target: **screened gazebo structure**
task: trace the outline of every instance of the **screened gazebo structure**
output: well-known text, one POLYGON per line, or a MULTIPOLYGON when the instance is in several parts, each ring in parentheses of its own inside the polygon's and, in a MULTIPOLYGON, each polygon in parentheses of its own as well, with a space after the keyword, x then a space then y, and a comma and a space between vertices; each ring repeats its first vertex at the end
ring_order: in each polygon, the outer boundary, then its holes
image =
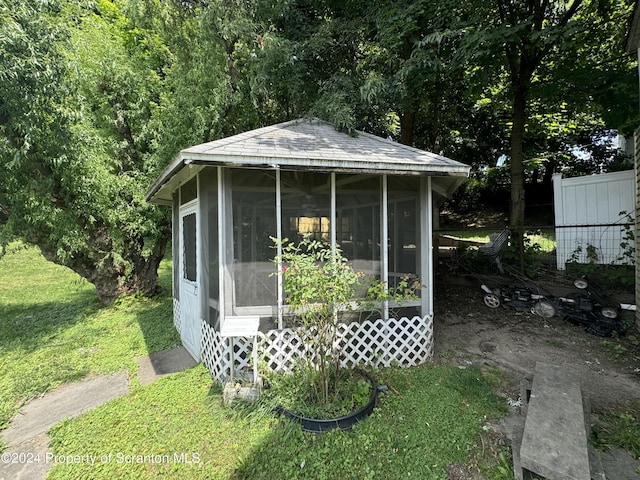
POLYGON ((234 368, 241 368, 260 357, 274 370, 289 370, 304 346, 300 336, 290 326, 280 270, 274 260, 279 251, 273 239, 296 241, 307 235, 340 247, 356 269, 393 285, 406 274, 416 274, 425 286, 418 300, 400 306, 381 304, 376 318, 355 315, 340 327, 344 365, 415 365, 431 359, 433 307, 432 220, 433 207, 451 194, 468 177, 469 167, 444 157, 361 132, 351 135, 337 131, 331 124, 315 119, 301 119, 243 133, 183 150, 154 183, 146 197, 152 202, 173 207, 173 278, 174 322, 188 351, 197 360, 202 360, 221 383, 234 374, 234 368))

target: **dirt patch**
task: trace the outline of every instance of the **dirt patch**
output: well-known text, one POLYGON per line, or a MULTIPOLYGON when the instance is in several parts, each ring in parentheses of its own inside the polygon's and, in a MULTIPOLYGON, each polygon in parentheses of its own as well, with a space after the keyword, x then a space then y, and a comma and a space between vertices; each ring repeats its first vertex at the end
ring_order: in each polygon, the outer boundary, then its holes
MULTIPOLYGON (((528 312, 518 312, 504 308, 490 309, 484 305, 482 292, 479 287, 479 282, 449 278, 439 280, 435 285, 435 317, 434 322, 435 358, 462 364, 475 364, 496 366, 512 379, 512 391, 504 393, 516 400, 519 393, 518 385, 522 377, 533 373, 536 362, 541 361, 554 364, 563 365, 581 379, 584 391, 588 396, 594 411, 612 407, 620 407, 630 401, 640 399, 640 347, 635 339, 640 338, 640 334, 632 329, 627 337, 607 339, 588 334, 583 327, 573 325, 559 317, 545 319, 528 312)), ((632 317, 634 313, 624 313, 632 317)))

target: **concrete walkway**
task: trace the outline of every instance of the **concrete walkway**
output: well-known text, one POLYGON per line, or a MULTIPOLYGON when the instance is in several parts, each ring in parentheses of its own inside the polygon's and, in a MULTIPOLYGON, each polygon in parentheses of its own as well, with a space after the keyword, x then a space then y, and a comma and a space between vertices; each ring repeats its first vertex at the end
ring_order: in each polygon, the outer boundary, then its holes
MULTIPOLYGON (((124 371, 106 376, 99 376, 85 381, 63 386, 27 403, 12 420, 10 426, 0 434, 9 446, 0 459, 0 480, 44 480, 53 462, 47 460, 49 438, 47 433, 50 428, 64 419, 77 416, 105 403, 114 398, 125 395, 129 390, 127 375, 124 371)), ((171 350, 154 353, 147 357, 135 358, 138 365, 138 375, 141 385, 147 385, 161 377, 193 367, 197 364, 182 346, 171 350)))

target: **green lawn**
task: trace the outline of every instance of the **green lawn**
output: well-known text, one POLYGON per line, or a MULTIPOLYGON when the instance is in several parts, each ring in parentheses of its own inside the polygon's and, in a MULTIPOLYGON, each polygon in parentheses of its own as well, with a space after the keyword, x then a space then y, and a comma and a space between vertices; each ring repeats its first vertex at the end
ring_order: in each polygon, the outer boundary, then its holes
MULTIPOLYGON (((530 231, 525 235, 529 238, 530 246, 537 246, 537 247, 541 253, 548 253, 553 252, 556 248, 555 229, 545 229, 543 230, 530 231)), ((499 233, 499 229, 494 232, 489 231, 469 230, 452 231, 439 232, 451 238, 464 241, 485 243, 489 242, 489 235, 492 233, 499 233)))
MULTIPOLYGON (((161 478, 184 479, 333 479, 340 478, 375 479, 446 479, 446 467, 455 462, 469 464, 481 451, 483 426, 504 411, 504 401, 491 393, 496 381, 496 376, 483 374, 479 369, 428 364, 418 368, 406 369, 389 369, 377 372, 376 377, 389 385, 389 392, 383 394, 374 415, 350 432, 334 431, 321 436, 303 433, 298 427, 261 410, 255 410, 252 414, 223 407, 220 389, 213 385, 206 369, 201 366, 159 381, 100 407, 79 418, 63 422, 52 430, 54 452, 62 458, 89 455, 96 457, 96 463, 59 464, 50 473, 50 479, 148 479, 161 478)), ((484 439, 486 452, 490 452, 489 443, 484 439)))
MULTIPOLYGON (((486 426, 505 413, 505 400, 493 394, 501 380, 498 372, 472 367, 430 364, 408 369, 391 368, 373 372, 378 381, 389 385, 372 417, 356 426, 352 432, 335 431, 319 436, 303 433, 299 427, 273 415, 263 404, 243 409, 222 407, 221 389, 202 365, 143 387, 136 380, 135 357, 180 344, 172 323, 171 297, 123 299, 106 308, 97 301, 93 288, 70 271, 45 261, 36 248, 13 245, 0 263, 0 429, 4 427, 21 404, 65 382, 75 381, 90 375, 126 370, 131 378, 131 392, 75 419, 64 420, 50 431, 54 465, 48 479, 293 479, 323 479, 346 478, 369 479, 444 479, 449 464, 464 465, 492 480, 513 479, 509 450, 486 426)), ((604 412, 601 424, 595 429, 593 442, 602 448, 620 446, 640 456, 638 424, 640 409, 636 406, 625 411, 604 412)), ((169 259, 161 267, 161 283, 169 289, 171 264, 169 259)))
MULTIPOLYGON (((171 324, 172 302, 168 296, 153 299, 131 298, 120 301, 107 308, 98 301, 93 287, 71 271, 46 261, 36 248, 12 244, 0 262, 0 405, 0 429, 5 428, 9 419, 23 403, 54 388, 62 383, 76 381, 89 375, 127 370, 135 381, 136 365, 134 357, 179 345, 179 338, 171 324)), ((167 276, 168 266, 163 264, 162 274, 167 276)))
MULTIPOLYGON (((446 466, 454 462, 485 465, 489 470, 499 468, 498 451, 487 445, 483 425, 504 412, 504 401, 491 393, 498 380, 495 373, 483 374, 479 369, 427 364, 419 368, 376 371, 376 377, 390 386, 389 392, 382 394, 376 414, 349 433, 333 432, 320 437, 300 432, 299 428, 258 407, 252 413, 222 407, 221 391, 202 365, 142 387, 135 381, 136 367, 134 357, 180 344, 172 324, 171 298, 128 298, 106 308, 97 301, 93 288, 69 270, 45 261, 36 248, 13 245, 0 263, 0 350, 3 360, 0 370, 0 418, 4 427, 21 404, 62 384, 96 374, 127 370, 132 378, 130 393, 77 418, 64 421, 51 430, 52 447, 57 459, 87 455, 96 456, 93 465, 73 460, 71 465, 56 464, 48 476, 53 479, 172 478, 444 478, 446 466)), ((170 287, 170 260, 161 267, 161 279, 166 288, 170 287)))

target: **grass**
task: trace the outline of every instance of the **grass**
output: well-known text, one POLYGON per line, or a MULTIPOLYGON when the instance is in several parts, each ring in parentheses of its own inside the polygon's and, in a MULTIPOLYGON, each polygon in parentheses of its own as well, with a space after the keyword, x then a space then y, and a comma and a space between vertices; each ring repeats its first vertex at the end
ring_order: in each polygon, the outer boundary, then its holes
POLYGON ((606 450, 615 447, 623 448, 636 459, 640 459, 640 401, 636 401, 628 404, 624 410, 619 410, 609 409, 601 412, 598 424, 594 426, 592 438, 595 444, 598 448, 606 450))
POLYGON ((125 397, 118 398, 80 417, 60 423, 52 431, 52 446, 56 455, 64 456, 89 454, 98 457, 95 465, 76 463, 70 465, 58 464, 51 470, 48 479, 74 479, 81 478, 104 479, 186 478, 191 479, 228 478, 243 459, 268 435, 275 419, 252 421, 221 407, 219 387, 212 388, 212 380, 207 370, 201 365, 188 371, 162 379, 147 387, 138 387, 125 397))
POLYGON ((88 376, 126 370, 135 377, 137 366, 133 358, 179 344, 179 337, 171 327, 172 307, 170 297, 160 297, 152 299, 127 298, 105 308, 98 300, 93 287, 70 270, 46 261, 36 248, 13 243, 0 261, 0 373, 0 429, 4 428, 20 406, 30 399, 53 389, 63 383, 76 381, 88 376))
POLYGON ((446 477, 446 467, 453 462, 472 464, 487 420, 502 414, 504 402, 492 393, 497 379, 472 367, 463 369, 453 366, 427 364, 418 368, 381 370, 375 376, 389 385, 389 392, 382 395, 378 407, 372 417, 356 426, 352 432, 333 431, 322 436, 303 433, 298 426, 257 408, 249 411, 223 408, 221 391, 212 382, 204 367, 200 366, 135 390, 127 396, 117 399, 78 418, 64 421, 52 430, 54 454, 64 457, 89 454, 105 461, 92 465, 81 463, 56 465, 49 475, 50 479, 101 478, 243 479, 404 478, 441 479, 446 477), (183 453, 198 463, 179 462, 183 453), (134 463, 125 463, 123 455, 117 461, 119 453, 129 455, 134 463))
MULTIPOLYGON (((504 401, 493 394, 500 381, 498 373, 443 364, 428 364, 412 369, 385 369, 373 373, 377 380, 388 385, 390 390, 382 395, 373 417, 357 425, 352 432, 331 432, 321 437, 303 433, 297 426, 272 415, 265 406, 231 409, 222 407, 222 392, 202 365, 143 387, 135 381, 136 367, 134 357, 176 345, 180 341, 172 325, 171 299, 165 296, 153 299, 127 298, 105 308, 97 300, 92 287, 68 270, 45 261, 36 249, 14 245, 0 263, 0 387, 0 420, 4 426, 20 404, 63 383, 78 380, 88 375, 127 370, 132 377, 131 392, 77 418, 63 421, 51 430, 54 460, 69 459, 70 464, 55 464, 48 479, 130 479, 173 478, 177 479, 384 478, 445 479, 447 466, 456 463, 482 470, 487 479, 512 479, 509 449, 483 427, 505 412, 504 401), (85 455, 95 456, 93 465, 81 462, 85 455)), ((626 411, 609 411, 596 439, 601 447, 620 446, 639 456, 638 407, 631 407, 626 411)), ((161 281, 169 289, 171 265, 168 260, 161 265, 161 281)))
MULTIPOLYGON (((530 242, 529 246, 538 246, 540 253, 549 253, 555 251, 556 247, 555 230, 551 229, 546 229, 527 232, 527 236, 530 242)), ((461 230, 459 231, 451 231, 441 232, 454 239, 472 242, 488 243, 490 239, 489 235, 492 233, 499 233, 499 229, 494 232, 490 231, 478 232, 478 230, 461 230)))

